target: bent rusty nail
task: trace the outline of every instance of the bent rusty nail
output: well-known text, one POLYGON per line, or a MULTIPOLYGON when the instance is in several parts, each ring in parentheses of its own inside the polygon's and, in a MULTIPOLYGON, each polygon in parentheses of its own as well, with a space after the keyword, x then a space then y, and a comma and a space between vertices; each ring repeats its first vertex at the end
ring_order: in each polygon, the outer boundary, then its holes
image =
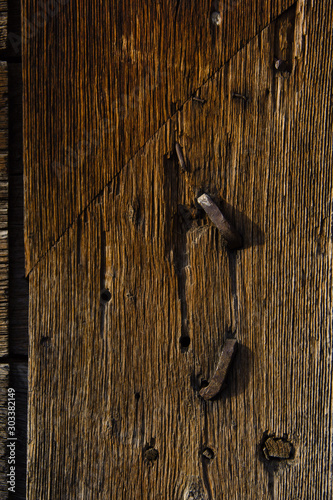
POLYGON ((207 386, 201 389, 199 393, 202 398, 206 400, 209 400, 216 396, 220 391, 227 374, 228 370, 233 358, 236 351, 237 344, 237 340, 233 339, 226 339, 223 348, 216 370, 212 378, 207 386))
POLYGON ((239 234, 229 223, 223 215, 220 210, 217 206, 207 194, 202 194, 197 200, 198 202, 205 211, 211 220, 216 226, 220 231, 227 244, 230 249, 236 249, 241 247, 243 243, 242 238, 239 234))
POLYGON ((233 98, 238 98, 243 99, 246 103, 248 99, 246 96, 239 93, 235 93, 235 91, 232 95, 233 98))
POLYGON ((178 158, 178 160, 180 165, 183 170, 186 171, 186 166, 184 158, 181 147, 177 141, 175 144, 176 153, 178 158))
POLYGON ((206 103, 206 100, 196 96, 193 96, 192 99, 193 100, 198 102, 202 104, 206 103))

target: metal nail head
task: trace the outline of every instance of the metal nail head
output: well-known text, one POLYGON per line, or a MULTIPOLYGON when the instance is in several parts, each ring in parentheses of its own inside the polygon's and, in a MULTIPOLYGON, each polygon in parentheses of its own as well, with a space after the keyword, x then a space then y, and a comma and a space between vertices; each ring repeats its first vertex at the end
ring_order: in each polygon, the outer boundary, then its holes
POLYGON ((205 211, 210 219, 216 226, 220 231, 227 244, 230 249, 237 249, 242 247, 243 243, 242 238, 239 233, 235 230, 222 214, 220 210, 217 206, 208 195, 204 193, 197 200, 198 202, 205 211))
POLYGON ((181 147, 177 141, 175 144, 175 148, 179 163, 182 169, 185 171, 187 170, 186 167, 185 161, 181 147))
POLYGON ((221 14, 218 12, 216 11, 211 14, 211 19, 213 24, 218 26, 219 25, 221 24, 222 20, 221 14))

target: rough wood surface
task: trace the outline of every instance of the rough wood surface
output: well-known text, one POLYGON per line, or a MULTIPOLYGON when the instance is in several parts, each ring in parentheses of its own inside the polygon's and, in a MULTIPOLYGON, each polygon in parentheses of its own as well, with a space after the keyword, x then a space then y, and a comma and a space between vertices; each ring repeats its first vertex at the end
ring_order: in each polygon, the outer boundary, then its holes
MULTIPOLYGON (((31 498, 138 499, 291 499, 330 498, 333 494, 330 472, 332 463, 332 381, 331 358, 332 314, 332 99, 332 13, 330 2, 300 2, 253 39, 199 89, 206 103, 189 100, 128 163, 32 271, 30 277, 30 346, 29 371, 28 492, 31 498), (227 378, 227 387, 217 400, 206 402, 197 394, 216 366, 223 342, 231 332, 240 344, 227 378), (203 191, 210 195, 244 239, 244 248, 234 253, 225 249, 220 233, 194 203, 203 191), (262 449, 268 437, 291 442, 296 454, 289 460, 266 459, 262 449), (175 153, 175 141, 181 144, 189 171, 183 173, 175 153), (276 69, 276 59, 286 60, 283 70, 276 69)), ((92 175, 99 166, 97 159, 90 162, 92 175)), ((37 153, 42 154, 42 142, 37 153)))
POLYGON ((6 48, 7 36, 7 20, 8 16, 7 7, 7 0, 0 0, 0 50, 4 49, 6 48))
POLYGON ((8 262, 8 80, 7 63, 0 61, 0 357, 8 355, 8 271, 9 267, 8 262))
POLYGON ((116 0, 101 3, 89 0, 66 0, 55 2, 47 8, 38 0, 23 0, 24 78, 25 171, 26 175, 25 220, 26 268, 28 272, 98 193, 116 176, 130 159, 168 118, 183 106, 184 102, 234 54, 275 17, 292 4, 294 0, 228 0, 220 3, 207 0, 197 2, 166 0, 160 3, 153 0, 138 1, 116 0), (218 27, 212 23, 211 15, 215 8, 221 10, 222 22, 218 27))

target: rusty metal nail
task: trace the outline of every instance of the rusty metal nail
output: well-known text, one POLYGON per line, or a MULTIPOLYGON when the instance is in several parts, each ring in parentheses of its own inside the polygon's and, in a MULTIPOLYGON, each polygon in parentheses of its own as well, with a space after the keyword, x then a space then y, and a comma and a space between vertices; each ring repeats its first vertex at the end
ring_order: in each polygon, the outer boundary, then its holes
POLYGON ((181 147, 177 141, 175 144, 176 153, 178 158, 178 160, 180 165, 183 170, 186 171, 186 166, 184 158, 181 147))
POLYGON ((220 25, 222 20, 221 14, 218 12, 213 12, 211 16, 212 23, 216 25, 220 25))
POLYGON ((202 451, 202 454, 206 459, 211 460, 213 459, 215 455, 213 450, 211 448, 207 447, 202 451))
POLYGON ((287 62, 285 60, 277 59, 276 58, 274 65, 277 70, 283 71, 285 70, 287 66, 287 62))
POLYGON ((196 96, 193 96, 192 99, 193 100, 198 102, 202 104, 203 104, 207 101, 206 100, 196 96))
POLYGON ((198 202, 205 211, 211 220, 216 226, 220 231, 227 244, 230 249, 236 249, 241 247, 243 243, 242 238, 239 234, 229 223, 223 215, 220 210, 217 206, 207 194, 202 194, 197 200, 198 202))
POLYGON ((207 386, 201 389, 199 393, 202 398, 206 400, 209 400, 216 396, 220 391, 227 374, 229 368, 237 348, 237 340, 233 339, 226 339, 223 348, 216 370, 212 378, 207 386))
POLYGON ((232 95, 233 98, 238 98, 243 99, 246 103, 248 100, 248 98, 244 95, 237 93, 234 92, 232 95))

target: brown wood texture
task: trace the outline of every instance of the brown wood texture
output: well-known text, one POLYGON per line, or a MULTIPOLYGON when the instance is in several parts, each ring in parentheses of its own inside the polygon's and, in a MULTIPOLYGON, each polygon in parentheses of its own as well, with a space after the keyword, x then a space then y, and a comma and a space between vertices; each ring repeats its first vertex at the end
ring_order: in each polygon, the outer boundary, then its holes
POLYGON ((7 21, 8 17, 7 4, 7 0, 0 0, 0 50, 1 50, 6 48, 7 36, 7 21))
MULTIPOLYGON (((33 269, 30 275, 30 323, 28 465, 28 497, 48 499, 223 499, 291 499, 330 498, 333 493, 330 475, 332 460, 332 380, 331 367, 332 339, 332 58, 332 12, 329 0, 321 2, 299 2, 254 38, 202 86, 198 94, 207 103, 189 100, 136 154, 33 269), (240 344, 226 380, 227 386, 217 400, 205 402, 197 393, 216 367, 223 343, 231 332, 240 344), (245 248, 234 253, 226 250, 220 233, 194 203, 202 192, 207 192, 242 236, 245 248), (263 444, 273 436, 280 442, 290 442, 295 452, 289 460, 265 459, 263 444), (181 171, 175 150, 176 141, 181 145, 189 172, 181 171), (275 59, 286 60, 283 70, 276 69, 275 59)), ((92 177, 101 163, 91 158, 92 177)), ((42 141, 36 153, 44 154, 42 141)), ((36 137, 45 137, 37 126, 36 137)))
POLYGON ((185 101, 233 55, 272 20, 293 3, 293 0, 228 0, 222 3, 205 0, 197 2, 166 0, 160 3, 154 0, 136 1, 115 0, 101 3, 89 0, 63 0, 44 5, 38 0, 23 0, 24 79, 25 171, 26 175, 25 220, 26 267, 27 273, 92 200, 122 169, 166 120, 182 107, 185 101), (211 13, 218 7, 223 18, 219 27, 211 22, 211 13))
POLYGON ((9 270, 8 257, 8 78, 7 63, 0 61, 0 357, 8 355, 8 274, 9 270))

